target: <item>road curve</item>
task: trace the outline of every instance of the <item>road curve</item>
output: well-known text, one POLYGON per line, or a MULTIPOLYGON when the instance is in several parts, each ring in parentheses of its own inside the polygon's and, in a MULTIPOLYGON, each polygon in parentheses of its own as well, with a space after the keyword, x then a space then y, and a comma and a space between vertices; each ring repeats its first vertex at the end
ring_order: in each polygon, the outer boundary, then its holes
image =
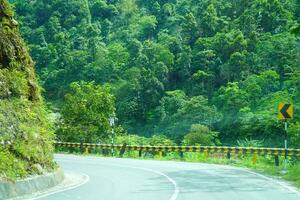
POLYGON ((56 160, 62 166, 66 172, 85 174, 90 177, 89 181, 85 184, 77 188, 58 193, 41 198, 43 200, 135 200, 234 200, 299 200, 300 196, 299 192, 285 184, 255 173, 242 169, 232 167, 215 165, 198 163, 189 163, 169 161, 156 161, 93 157, 57 155, 56 160))

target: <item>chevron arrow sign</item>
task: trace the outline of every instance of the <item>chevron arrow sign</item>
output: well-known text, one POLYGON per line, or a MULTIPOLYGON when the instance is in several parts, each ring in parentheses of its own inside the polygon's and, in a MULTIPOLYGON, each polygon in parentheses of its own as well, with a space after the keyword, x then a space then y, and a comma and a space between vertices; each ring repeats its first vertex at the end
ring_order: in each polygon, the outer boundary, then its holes
POLYGON ((278 110, 278 119, 280 120, 291 119, 293 118, 294 108, 293 110, 293 105, 291 104, 279 103, 278 110))

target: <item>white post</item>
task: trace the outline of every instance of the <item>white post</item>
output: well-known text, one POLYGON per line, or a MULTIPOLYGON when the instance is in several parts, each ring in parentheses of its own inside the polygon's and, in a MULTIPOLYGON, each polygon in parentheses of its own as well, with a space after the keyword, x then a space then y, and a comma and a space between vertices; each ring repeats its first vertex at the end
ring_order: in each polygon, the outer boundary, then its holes
POLYGON ((114 143, 114 129, 112 126, 112 146, 111 151, 113 157, 114 155, 114 147, 113 149, 114 143))
POLYGON ((111 146, 112 144, 111 149, 111 153, 113 157, 114 155, 114 147, 113 149, 114 143, 114 117, 110 117, 109 120, 110 125, 112 129, 111 130, 112 135, 111 146))
POLYGON ((288 146, 287 142, 288 132, 288 124, 286 120, 285 122, 285 138, 284 143, 285 153, 284 168, 285 172, 287 168, 287 154, 288 146))

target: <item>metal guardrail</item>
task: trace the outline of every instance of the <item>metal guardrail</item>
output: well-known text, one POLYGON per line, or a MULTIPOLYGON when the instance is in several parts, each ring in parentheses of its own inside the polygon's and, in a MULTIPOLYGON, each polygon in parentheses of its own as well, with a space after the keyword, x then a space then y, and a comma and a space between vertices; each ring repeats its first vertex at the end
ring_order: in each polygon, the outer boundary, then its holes
MULTIPOLYGON (((178 152, 181 158, 183 158, 185 152, 195 152, 204 153, 206 156, 210 153, 215 153, 226 154, 227 158, 230 159, 232 154, 239 155, 253 155, 253 164, 255 164, 257 160, 257 156, 259 155, 263 156, 268 155, 274 156, 276 166, 279 166, 279 156, 285 156, 285 163, 287 157, 293 157, 298 160, 300 157, 300 149, 269 148, 243 147, 238 147, 216 146, 159 146, 141 145, 113 144, 115 145, 109 144, 83 143, 59 142, 54 142, 54 145, 57 149, 58 147, 69 148, 79 148, 81 152, 89 153, 92 149, 96 150, 98 149, 107 156, 110 149, 113 156, 114 154, 114 150, 119 150, 120 157, 124 156, 125 151, 139 151, 139 157, 142 157, 142 152, 156 153, 160 153, 161 156, 163 153, 174 152, 178 152)), ((6 148, 11 148, 14 146, 9 142, 0 142, 0 146, 4 146, 6 148)), ((74 149, 70 149, 72 153, 74 149)))
POLYGON ((104 144, 82 143, 56 142, 55 142, 55 147, 78 147, 82 149, 113 149, 123 151, 127 150, 153 152, 178 152, 182 153, 187 152, 196 152, 213 153, 236 154, 245 154, 264 155, 285 156, 296 157, 300 157, 300 149, 295 149, 273 148, 265 148, 245 147, 241 147, 209 146, 161 146, 139 145, 125 145, 127 144, 119 145, 104 144))

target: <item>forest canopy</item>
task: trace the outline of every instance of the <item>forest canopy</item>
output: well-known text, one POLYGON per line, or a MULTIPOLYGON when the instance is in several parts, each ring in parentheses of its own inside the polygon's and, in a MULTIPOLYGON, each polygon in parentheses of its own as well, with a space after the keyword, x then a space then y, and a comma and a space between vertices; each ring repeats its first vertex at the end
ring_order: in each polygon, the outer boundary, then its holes
MULTIPOLYGON (((284 135, 282 122, 277 119, 277 107, 279 102, 293 103, 296 110, 300 109, 299 39, 297 33, 300 16, 300 0, 128 0, 55 0, 51 1, 11 0, 16 11, 22 34, 29 46, 47 101, 62 110, 64 102, 69 104, 74 87, 80 92, 80 81, 85 81, 84 87, 90 87, 103 94, 104 99, 113 95, 115 100, 109 100, 107 105, 115 107, 103 112, 104 114, 115 110, 119 125, 128 133, 142 136, 163 135, 177 142, 195 143, 192 138, 212 138, 224 144, 235 145, 238 139, 261 140, 267 146, 281 146, 284 135)), ((297 111, 294 119, 289 124, 289 139, 293 147, 300 147, 299 123, 300 115, 297 111)), ((104 121, 100 129, 92 129, 99 138, 103 138, 104 121)))

